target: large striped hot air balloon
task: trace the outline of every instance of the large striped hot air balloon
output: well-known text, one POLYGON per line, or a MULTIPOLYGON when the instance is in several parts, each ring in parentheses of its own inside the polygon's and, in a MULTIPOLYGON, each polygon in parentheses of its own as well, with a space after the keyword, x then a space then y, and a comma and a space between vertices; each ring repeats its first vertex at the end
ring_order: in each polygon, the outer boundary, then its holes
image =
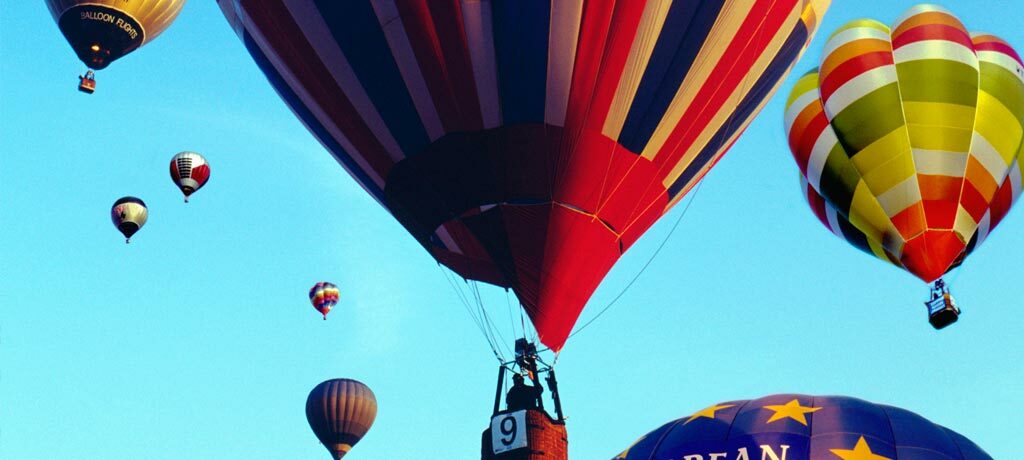
MULTIPOLYGON (((46 0, 46 4, 63 34, 80 60, 91 69, 99 70, 106 68, 109 64, 148 43, 165 30, 175 20, 186 0, 46 0)), ((82 91, 91 93, 95 88, 94 83, 87 85, 84 77, 82 91)), ((87 74, 88 80, 92 81, 92 71, 87 74)))
POLYGON ((795 460, 993 460, 980 447, 958 433, 933 423, 910 411, 843 396, 812 396, 796 394, 780 394, 755 399, 719 403, 668 423, 642 437, 613 460, 644 460, 665 459, 698 460, 782 459, 795 460))
POLYGON ((952 13, 935 5, 918 5, 908 10, 891 28, 872 20, 855 20, 835 31, 826 44, 820 68, 807 73, 796 84, 787 102, 785 125, 792 153, 806 181, 823 200, 818 207, 831 213, 830 229, 847 222, 840 234, 850 242, 930 283, 957 265, 990 233, 1020 193, 1021 178, 1020 156, 1024 131, 1024 64, 1010 45, 993 35, 969 32, 952 13))
POLYGON ((309 394, 306 404, 306 416, 311 428, 317 437, 335 460, 339 460, 347 454, 355 444, 363 438, 374 422, 377 411, 377 403, 374 393, 363 383, 350 379, 331 379, 318 384, 309 394))
POLYGON ((805 48, 829 0, 671 1, 618 0, 444 1, 405 0, 325 2, 309 0, 219 0, 221 8, 270 82, 299 118, 362 187, 392 214, 438 261, 465 278, 512 289, 531 318, 543 343, 560 350, 588 299, 617 259, 711 169, 754 117, 805 48))

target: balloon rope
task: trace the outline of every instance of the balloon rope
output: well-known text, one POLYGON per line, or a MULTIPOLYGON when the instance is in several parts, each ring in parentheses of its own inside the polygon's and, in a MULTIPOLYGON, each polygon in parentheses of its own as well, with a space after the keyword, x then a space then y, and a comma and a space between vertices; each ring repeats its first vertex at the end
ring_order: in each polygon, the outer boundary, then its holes
POLYGON ((446 280, 452 288, 463 305, 469 315, 482 333, 483 331, 479 318, 473 313, 468 301, 463 293, 451 278, 446 270, 439 264, 438 266, 442 272, 446 280))
MULTIPOLYGON (((498 347, 500 355, 502 350, 509 352, 508 344, 500 333, 498 328, 487 312, 479 288, 479 284, 475 281, 470 281, 479 307, 484 316, 485 324, 489 329, 493 340, 501 346, 498 347)), ((501 355, 502 360, 505 361, 505 356, 501 355)))
MULTIPOLYGON (((704 183, 702 179, 691 194, 689 200, 685 206, 671 229, 662 242, 640 270, 618 294, 601 310, 593 317, 568 336, 567 340, 572 338, 585 329, 600 317, 619 301, 650 265, 665 246, 682 221, 687 212, 699 193, 704 183)), ((558 355, 556 354, 556 363, 558 355)))
MULTIPOLYGON (((523 338, 528 338, 529 332, 525 321, 524 314, 524 310, 522 306, 521 302, 519 302, 519 308, 518 308, 520 319, 521 326, 523 334, 523 338)), ((518 302, 518 296, 517 299, 518 302)))
MULTIPOLYGON (((491 335, 492 340, 500 344, 505 350, 511 354, 511 350, 499 330, 495 325, 488 314, 479 290, 479 285, 476 281, 470 280, 475 299, 484 319, 485 328, 487 327, 491 335)), ((504 356, 499 357, 504 361, 504 356)), ((501 349, 499 348, 499 353, 501 349)))
POLYGON ((958 268, 957 266, 956 272, 948 284, 950 285, 954 284, 965 270, 965 265, 961 264, 958 268))
POLYGON ((500 362, 504 362, 490 338, 487 334, 480 320, 473 312, 464 292, 458 287, 456 283, 449 275, 446 269, 438 263, 439 268, 462 303, 468 314, 480 331, 495 357, 500 362))
POLYGON ((470 290, 474 297, 475 302, 483 320, 484 328, 488 333, 492 344, 494 344, 495 352, 501 362, 507 361, 502 353, 502 346, 507 349, 507 345, 496 328, 488 315, 481 296, 479 292, 479 286, 474 280, 466 280, 471 287, 470 290))
MULTIPOLYGON (((514 315, 510 300, 509 291, 507 288, 505 289, 506 305, 509 316, 511 330, 514 338, 518 338, 519 334, 516 330, 515 325, 514 319, 514 315)), ((525 336, 525 331, 523 335, 525 336)))

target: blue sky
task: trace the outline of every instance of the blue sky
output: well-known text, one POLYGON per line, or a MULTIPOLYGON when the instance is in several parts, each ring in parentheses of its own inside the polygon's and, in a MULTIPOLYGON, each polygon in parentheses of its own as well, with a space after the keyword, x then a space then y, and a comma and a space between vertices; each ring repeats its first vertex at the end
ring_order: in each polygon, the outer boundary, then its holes
MULTIPOLYGON (((212 1, 190 1, 175 25, 157 40, 100 73, 98 92, 90 98, 75 91, 82 68, 40 1, 0 3, 0 238, 0 459, 329 458, 306 425, 303 409, 307 392, 322 380, 338 376, 360 379, 375 391, 381 408, 375 426, 350 457, 354 459, 476 458, 494 394, 495 359, 436 264, 387 212, 374 203, 304 129, 270 87, 212 1), (212 180, 187 206, 167 176, 168 160, 181 149, 202 152, 213 165, 212 180), (128 247, 109 221, 109 206, 121 195, 139 195, 150 207, 150 221, 128 247), (310 285, 324 279, 340 285, 343 301, 324 323, 305 297, 310 285)), ((839 2, 832 7, 810 49, 794 73, 704 184, 678 229, 642 276, 606 314, 569 342, 558 363, 573 459, 609 458, 658 425, 716 402, 784 392, 848 395, 904 407, 970 437, 996 458, 1014 458, 1024 408, 1021 268, 1024 218, 1015 210, 951 280, 965 312, 960 322, 938 334, 928 326, 922 303, 928 289, 915 278, 852 249, 823 228, 804 204, 782 129, 783 98, 797 76, 815 65, 828 32, 859 16, 892 22, 913 2, 839 2)), ((683 207, 679 206, 648 232, 608 275, 581 318, 588 320, 621 291, 664 240, 683 207)), ((1012 2, 946 2, 972 30, 993 32, 1021 48, 1024 31, 1012 2)), ((484 299, 505 316, 505 291, 487 287, 484 299)))

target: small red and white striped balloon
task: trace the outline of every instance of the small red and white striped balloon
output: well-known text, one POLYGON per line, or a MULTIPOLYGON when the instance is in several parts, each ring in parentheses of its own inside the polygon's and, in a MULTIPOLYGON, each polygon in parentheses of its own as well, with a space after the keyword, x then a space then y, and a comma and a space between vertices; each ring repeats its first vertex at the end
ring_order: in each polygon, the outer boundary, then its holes
POLYGON ((190 195, 197 191, 208 181, 210 174, 210 168, 208 163, 204 157, 198 153, 186 151, 177 154, 171 159, 170 168, 171 178, 181 190, 185 197, 185 201, 187 204, 190 195))

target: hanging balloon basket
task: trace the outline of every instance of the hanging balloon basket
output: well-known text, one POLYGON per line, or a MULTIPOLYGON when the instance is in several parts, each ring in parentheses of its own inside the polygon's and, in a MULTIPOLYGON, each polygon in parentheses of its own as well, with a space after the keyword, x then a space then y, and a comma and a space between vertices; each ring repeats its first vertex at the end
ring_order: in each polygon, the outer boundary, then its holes
POLYGON ((925 302, 929 315, 929 323, 937 330, 942 329, 957 321, 960 313, 960 310, 944 281, 940 278, 931 286, 931 294, 929 300, 925 302))
POLYGON ((79 76, 80 83, 78 87, 79 91, 89 94, 95 93, 96 83, 93 70, 90 70, 85 73, 85 75, 79 76))

